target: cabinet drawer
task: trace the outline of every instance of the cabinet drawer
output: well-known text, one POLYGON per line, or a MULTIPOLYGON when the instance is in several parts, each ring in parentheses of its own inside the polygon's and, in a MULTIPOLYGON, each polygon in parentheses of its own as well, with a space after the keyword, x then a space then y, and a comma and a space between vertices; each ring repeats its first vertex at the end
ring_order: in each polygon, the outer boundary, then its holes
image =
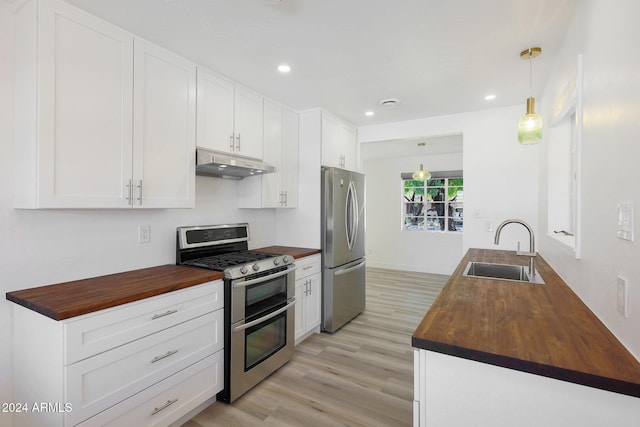
POLYGON ((135 302, 89 314, 64 321, 64 331, 66 350, 64 361, 67 365, 133 341, 223 307, 223 288, 222 281, 214 281, 135 302))
POLYGON ((73 411, 66 414, 67 424, 73 425, 97 413, 106 409, 206 357, 223 348, 223 310, 217 310, 125 345, 65 367, 65 379, 67 390, 66 401, 72 403, 73 411))
POLYGON ((313 255, 298 259, 295 261, 296 267, 296 280, 309 276, 313 274, 320 273, 321 269, 321 258, 320 254, 315 254, 317 255, 313 255))
POLYGON ((223 366, 223 351, 219 351, 157 384, 139 393, 80 424, 80 427, 117 426, 127 427, 132 426, 160 426, 168 425, 181 417, 222 390, 224 377, 223 366))

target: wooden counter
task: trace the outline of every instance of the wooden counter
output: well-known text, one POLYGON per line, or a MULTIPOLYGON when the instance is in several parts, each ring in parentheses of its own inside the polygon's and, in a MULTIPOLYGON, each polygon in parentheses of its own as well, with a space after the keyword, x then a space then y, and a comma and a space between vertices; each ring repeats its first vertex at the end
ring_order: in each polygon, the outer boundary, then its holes
POLYGON ((223 273, 199 268, 173 265, 160 266, 69 282, 9 292, 6 295, 6 299, 42 314, 55 320, 62 320, 177 290, 223 278, 223 273))
POLYGON ((414 347, 566 381, 633 396, 640 397, 640 364, 540 256, 536 256, 536 269, 545 281, 544 285, 480 278, 463 277, 463 272, 469 261, 527 265, 528 258, 515 255, 513 251, 470 249, 412 336, 412 343, 414 347))
POLYGON ((254 250, 258 251, 278 255, 289 255, 297 259, 316 254, 320 254, 321 252, 319 249, 303 248, 284 246, 270 246, 254 250))

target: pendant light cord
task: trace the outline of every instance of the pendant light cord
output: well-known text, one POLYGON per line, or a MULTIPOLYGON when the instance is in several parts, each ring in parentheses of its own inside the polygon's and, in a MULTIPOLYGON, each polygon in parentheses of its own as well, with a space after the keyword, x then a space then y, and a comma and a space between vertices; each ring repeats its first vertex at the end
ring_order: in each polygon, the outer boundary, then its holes
POLYGON ((532 50, 530 49, 529 53, 530 71, 530 97, 532 97, 532 59, 532 50))

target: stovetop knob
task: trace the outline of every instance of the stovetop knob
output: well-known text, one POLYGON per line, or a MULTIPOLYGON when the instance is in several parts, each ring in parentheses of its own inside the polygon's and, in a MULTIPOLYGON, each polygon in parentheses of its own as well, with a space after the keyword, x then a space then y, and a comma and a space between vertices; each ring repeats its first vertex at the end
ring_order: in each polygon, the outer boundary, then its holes
POLYGON ((242 274, 246 274, 248 271, 247 267, 246 266, 242 266, 240 270, 240 271, 242 274))
POLYGON ((257 264, 259 263, 255 263, 252 267, 252 268, 254 271, 258 271, 260 268, 261 267, 257 264))
POLYGON ((291 257, 287 255, 286 254, 283 258, 283 261, 286 265, 286 263, 290 263, 291 261, 291 257))
POLYGON ((274 265, 276 265, 276 266, 280 264, 281 260, 280 258, 276 257, 273 261, 274 265))

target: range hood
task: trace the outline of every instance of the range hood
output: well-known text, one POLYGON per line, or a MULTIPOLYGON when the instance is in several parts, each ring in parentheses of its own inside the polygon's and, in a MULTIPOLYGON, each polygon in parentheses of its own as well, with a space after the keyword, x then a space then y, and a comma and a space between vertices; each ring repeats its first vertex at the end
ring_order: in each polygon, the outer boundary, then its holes
POLYGON ((276 172, 276 168, 260 161, 235 157, 219 153, 206 149, 198 147, 196 150, 196 175, 201 175, 239 180, 246 177, 259 175, 276 172))

